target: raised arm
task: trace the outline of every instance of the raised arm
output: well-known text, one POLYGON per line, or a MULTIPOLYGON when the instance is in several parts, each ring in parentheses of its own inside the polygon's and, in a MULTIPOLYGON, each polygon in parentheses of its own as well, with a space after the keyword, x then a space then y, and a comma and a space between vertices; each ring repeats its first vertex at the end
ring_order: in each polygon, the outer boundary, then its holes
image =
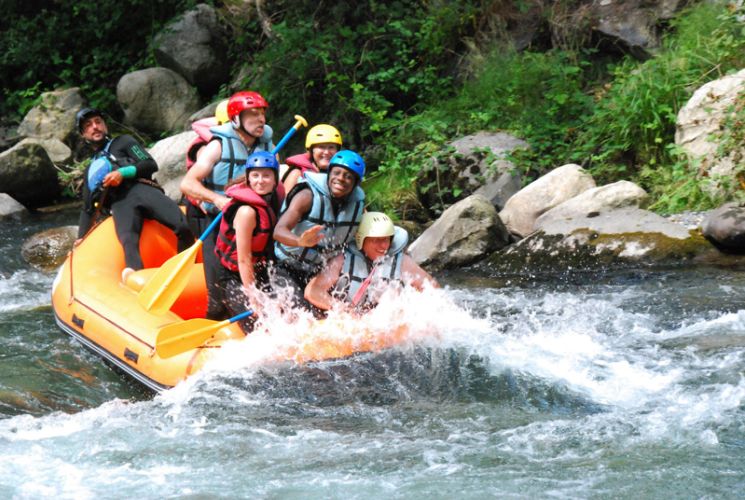
POLYGON ((312 247, 318 244, 324 236, 321 232, 324 228, 322 225, 317 225, 305 231, 299 236, 295 235, 292 231, 297 225, 305 214, 310 212, 312 204, 312 195, 309 189, 304 189, 294 195, 291 200, 287 208, 279 219, 274 230, 273 236, 276 241, 291 247, 312 247))
POLYGON ((305 299, 316 307, 322 310, 330 310, 336 301, 329 292, 339 279, 344 259, 343 253, 329 260, 325 268, 318 274, 311 279, 305 289, 304 294, 305 299))

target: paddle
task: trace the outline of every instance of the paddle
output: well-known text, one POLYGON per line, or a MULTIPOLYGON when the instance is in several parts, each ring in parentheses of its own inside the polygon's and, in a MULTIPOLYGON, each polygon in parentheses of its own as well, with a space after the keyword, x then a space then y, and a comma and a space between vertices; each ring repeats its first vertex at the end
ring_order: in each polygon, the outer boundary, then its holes
MULTIPOLYGON (((204 241, 223 217, 220 212, 196 242, 188 249, 174 256, 164 263, 138 294, 137 301, 145 310, 161 315, 168 311, 178 298, 188 282, 194 260, 204 241)), ((296 122, 280 141, 271 153, 276 154, 289 140, 301 126, 307 126, 307 122, 301 115, 295 115, 296 122)))
POLYGON ((211 337, 222 328, 247 317, 253 314, 253 311, 248 310, 229 319, 219 322, 201 318, 197 318, 165 326, 159 330, 156 338, 155 349, 160 358, 164 359, 172 357, 186 351, 197 348, 211 337))

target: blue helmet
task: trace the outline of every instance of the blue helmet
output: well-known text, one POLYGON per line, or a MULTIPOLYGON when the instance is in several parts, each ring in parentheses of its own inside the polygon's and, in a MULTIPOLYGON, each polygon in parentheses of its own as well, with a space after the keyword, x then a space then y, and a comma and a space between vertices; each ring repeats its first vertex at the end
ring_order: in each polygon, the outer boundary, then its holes
POLYGON ((342 166, 355 173, 359 182, 363 179, 365 171, 365 163, 362 157, 354 151, 348 150, 340 150, 330 159, 329 169, 334 166, 342 166))
POLYGON ((247 158, 245 166, 245 172, 246 178, 248 178, 248 174, 251 169, 265 168, 269 168, 273 170, 277 181, 279 177, 279 163, 274 155, 266 151, 259 151, 253 153, 247 158))
POLYGON ((245 166, 246 170, 257 168, 270 168, 275 170, 279 170, 279 163, 274 155, 266 151, 260 151, 251 154, 247 159, 245 166))

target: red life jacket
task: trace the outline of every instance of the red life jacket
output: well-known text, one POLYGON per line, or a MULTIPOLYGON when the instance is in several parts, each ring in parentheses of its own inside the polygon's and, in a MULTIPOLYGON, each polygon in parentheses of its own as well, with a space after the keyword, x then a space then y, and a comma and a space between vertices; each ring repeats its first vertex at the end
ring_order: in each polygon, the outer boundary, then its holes
MULTIPOLYGON (((234 272, 238 272, 238 256, 236 244, 236 234, 233 225, 233 221, 238 208, 245 205, 251 206, 256 212, 258 219, 252 235, 251 251, 254 265, 265 261, 273 255, 273 244, 272 233, 277 221, 277 210, 271 206, 259 195, 244 183, 240 183, 228 188, 226 195, 233 199, 223 209, 224 215, 221 222, 215 248, 215 253, 223 266, 234 272)), ((284 199, 284 189, 279 182, 275 193, 277 200, 277 207, 281 206, 284 199)))
POLYGON ((197 153, 199 149, 209 143, 213 136, 210 130, 210 128, 218 125, 217 119, 213 117, 203 118, 192 123, 191 128, 197 135, 187 148, 186 161, 186 170, 190 169, 196 161, 197 153))
POLYGON ((287 158, 285 163, 287 164, 288 168, 283 175, 282 182, 284 182, 291 171, 296 169, 300 169, 302 174, 308 171, 315 172, 319 172, 318 166, 311 162, 310 153, 306 152, 301 154, 295 155, 287 158))
MULTIPOLYGON (((187 172, 196 162, 198 151, 209 143, 213 136, 210 127, 217 126, 219 121, 214 117, 208 117, 193 122, 191 126, 193 131, 198 134, 197 135, 188 146, 185 160, 185 164, 187 172)), ((199 206, 199 202, 189 197, 186 197, 189 202, 198 207, 199 206)))

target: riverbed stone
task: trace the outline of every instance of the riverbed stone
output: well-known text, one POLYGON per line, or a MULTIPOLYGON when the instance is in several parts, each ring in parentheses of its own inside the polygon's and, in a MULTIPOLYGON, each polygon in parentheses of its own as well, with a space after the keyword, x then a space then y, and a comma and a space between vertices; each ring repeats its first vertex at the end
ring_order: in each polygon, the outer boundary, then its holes
POLYGON ((577 164, 568 164, 557 168, 546 174, 524 188, 507 200, 505 206, 499 214, 500 218, 510 232, 518 237, 522 238, 533 232, 536 220, 544 213, 566 201, 596 186, 594 178, 577 164))
POLYGON ((621 181, 614 183, 589 189, 547 211, 536 220, 534 228, 540 229, 546 224, 553 220, 562 218, 567 219, 579 216, 588 216, 626 207, 639 207, 646 203, 649 197, 645 190, 630 181, 621 181))
POLYGON ((546 221, 542 228, 521 241, 490 257, 489 265, 495 268, 517 272, 526 269, 548 271, 591 268, 621 264, 673 263, 678 264, 685 260, 698 259, 711 262, 720 253, 697 231, 693 231, 649 211, 633 207, 628 207, 597 214, 567 218, 559 218, 546 221))
POLYGON ((0 193, 0 219, 13 217, 18 218, 28 213, 25 207, 9 195, 5 193, 0 193))
POLYGON ((230 77, 230 61, 226 58, 228 33, 215 8, 206 4, 200 4, 170 23, 155 37, 154 44, 155 48, 154 53, 156 61, 162 66, 171 69, 182 76, 191 84, 197 87, 203 95, 211 95, 230 77))
POLYGON ((175 201, 179 201, 181 198, 180 184, 186 172, 185 163, 186 152, 189 145, 198 135, 192 131, 187 131, 168 137, 157 142, 148 151, 158 164, 158 170, 154 176, 155 180, 164 188, 166 195, 175 201))
POLYGON ((78 87, 66 89, 60 89, 43 93, 40 98, 40 102, 27 113, 18 128, 18 134, 21 136, 41 138, 54 138, 74 149, 81 140, 75 127, 75 116, 78 110, 87 103, 78 87))
POLYGON ((5 151, 0 154, 0 189, 27 207, 32 208, 48 205, 58 196, 60 189, 56 169, 47 152, 41 145, 33 141, 24 143, 22 142, 5 151))
POLYGON ((745 181, 742 173, 738 173, 738 166, 745 164, 745 143, 737 139, 731 144, 726 144, 727 138, 736 138, 742 125, 740 123, 745 105, 745 68, 737 73, 709 82, 698 89, 678 113, 676 123, 675 143, 683 149, 692 161, 699 163, 699 176, 711 178, 711 182, 702 184, 703 188, 714 195, 726 194, 730 186, 738 186, 745 181))
POLYGON ((502 132, 479 132, 451 142, 445 150, 432 159, 430 164, 419 172, 417 186, 419 198, 423 206, 428 207, 433 215, 438 215, 448 206, 473 194, 479 194, 487 198, 496 208, 501 209, 509 198, 521 188, 521 177, 511 162, 505 158, 507 154, 517 149, 525 149, 529 147, 528 143, 512 135, 502 132))
POLYGON ((65 258, 71 249, 77 237, 78 227, 74 225, 69 225, 50 229, 34 234, 23 242, 21 249, 22 257, 30 264, 40 269, 47 270, 51 270, 62 264, 65 258))
POLYGON ((509 234, 500 220, 494 207, 489 200, 480 195, 474 194, 450 207, 408 247, 408 252, 416 262, 431 269, 449 268, 466 265, 484 258, 490 253, 509 244, 509 234))
POLYGON ((153 133, 159 133, 171 131, 181 131, 187 128, 189 116, 201 108, 196 90, 179 74, 169 69, 161 67, 155 67, 132 72, 125 75, 120 79, 117 85, 117 99, 125 114, 124 122, 139 129, 153 133))
POLYGON ((703 235, 710 241, 719 248, 725 251, 741 254, 745 254, 745 207, 735 201, 724 205, 710 212, 706 217, 702 223, 701 228, 703 235))
POLYGON ((71 163, 73 159, 73 154, 71 149, 63 142, 56 138, 32 138, 24 138, 19 144, 36 143, 44 148, 52 162, 57 165, 67 165, 71 163))

